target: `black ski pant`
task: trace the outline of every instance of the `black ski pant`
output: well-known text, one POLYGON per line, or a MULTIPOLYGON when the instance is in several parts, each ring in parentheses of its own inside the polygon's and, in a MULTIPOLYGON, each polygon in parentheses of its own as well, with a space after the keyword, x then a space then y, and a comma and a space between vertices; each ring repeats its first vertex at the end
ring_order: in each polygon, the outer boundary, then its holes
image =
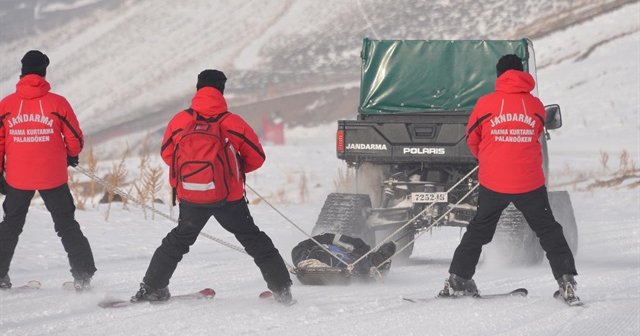
POLYGON ((199 234, 212 215, 224 229, 235 235, 236 239, 240 242, 259 268, 269 289, 273 291, 278 291, 291 285, 291 282, 288 271, 281 256, 269 237, 256 226, 250 214, 246 201, 242 199, 237 201, 230 202, 221 207, 216 208, 198 207, 181 203, 178 226, 169 232, 155 252, 151 260, 143 280, 146 285, 156 289, 167 287, 178 263, 182 260, 184 254, 188 253, 190 246, 194 244, 199 234))
MULTIPOLYGON (((67 183, 57 188, 39 191, 47 209, 50 213, 54 223, 54 228, 57 234, 61 239, 62 244, 68 256, 72 274, 74 278, 87 276, 91 277, 96 271, 93 255, 89 242, 82 232, 79 224, 75 219, 75 207, 73 198, 67 183)), ((4 218, 0 225, 0 277, 8 273, 10 264, 21 233, 22 233, 30 203, 35 193, 35 190, 22 190, 6 185, 6 197, 3 203, 4 218)))
POLYGON ((511 203, 522 213, 530 227, 535 232, 548 259, 555 279, 565 274, 577 275, 574 259, 563 233, 561 225, 555 221, 549 202, 547 191, 545 186, 527 193, 515 194, 505 194, 492 191, 480 185, 479 190, 477 213, 470 223, 459 245, 455 251, 449 272, 469 280, 473 277, 481 252, 482 246, 490 242, 495 234, 497 224, 503 210, 511 203))

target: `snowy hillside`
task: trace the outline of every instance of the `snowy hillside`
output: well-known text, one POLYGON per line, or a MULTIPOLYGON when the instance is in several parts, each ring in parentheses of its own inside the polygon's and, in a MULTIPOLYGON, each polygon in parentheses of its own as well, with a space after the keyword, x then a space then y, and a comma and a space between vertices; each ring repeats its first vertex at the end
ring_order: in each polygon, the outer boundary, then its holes
MULTIPOLYGON (((495 301, 445 300, 416 304, 403 301, 401 297, 433 297, 441 287, 461 232, 453 228, 442 228, 419 238, 409 265, 394 264, 385 282, 321 287, 305 286, 294 280, 293 292, 299 303, 287 308, 259 300, 256 295, 265 288, 255 264, 246 256, 202 237, 180 264, 169 287, 174 295, 212 286, 218 293, 213 301, 177 302, 164 305, 143 305, 113 310, 100 309, 96 304, 106 296, 127 298, 136 291, 153 252, 174 223, 165 219, 147 220, 141 209, 116 203, 107 222, 105 204, 77 212, 77 217, 93 247, 97 266, 93 292, 79 295, 59 288, 61 283, 70 278, 67 261, 49 215, 40 200, 34 200, 9 273, 17 286, 35 278, 44 284, 39 291, 0 292, 0 335, 369 335, 640 335, 640 190, 637 176, 615 186, 590 188, 596 180, 615 176, 621 153, 626 150, 636 168, 640 162, 640 3, 636 2, 533 41, 537 52, 539 91, 542 101, 562 105, 564 127, 550 133, 551 189, 569 189, 579 229, 578 294, 587 306, 573 309, 551 298, 556 286, 546 261, 535 267, 504 267, 498 260, 484 259, 474 277, 482 293, 500 292, 523 286, 529 288, 529 297, 495 301), (611 156, 607 166, 603 167, 602 152, 611 156)), ((64 31, 55 29, 2 44, 2 93, 12 89, 16 66, 27 40, 44 44, 53 60, 51 78, 60 93, 77 95, 70 101, 81 105, 81 120, 92 129, 127 118, 150 102, 155 104, 191 90, 184 87, 207 62, 199 57, 213 49, 200 43, 205 37, 214 44, 234 36, 232 25, 217 24, 215 29, 185 24, 186 9, 125 0, 119 8, 92 11, 86 22, 105 18, 92 27, 82 20, 69 22, 65 27, 77 25, 79 33, 68 37, 67 48, 54 48, 52 37, 64 31), (141 47, 146 40, 124 26, 158 30, 157 40, 170 40, 177 46, 163 51, 159 45, 141 47), (102 59, 87 50, 107 50, 102 59), (130 56, 114 51, 127 49, 130 56), (146 64, 142 56, 156 60, 146 64), (156 13, 152 21, 145 13, 156 13), (112 66, 126 63, 126 69, 112 66), (118 34, 102 34, 115 29, 118 34), (144 72, 152 68, 166 71, 144 72)), ((267 162, 263 168, 248 176, 248 183, 308 233, 312 229, 326 195, 334 190, 342 164, 334 155, 335 122, 310 128, 287 129, 287 146, 266 146, 267 162), (301 201, 303 179, 306 183, 308 199, 301 201)), ((282 30, 306 32, 304 21, 329 22, 350 11, 369 11, 375 2, 383 13, 385 1, 285 2, 216 2, 201 12, 202 17, 215 17, 215 8, 233 8, 249 32, 260 33, 260 45, 275 46, 282 30), (261 24, 273 28, 260 30, 261 24)), ((291 248, 306 237, 253 194, 248 193, 255 222, 268 233, 289 263, 291 248)), ((251 78, 251 65, 267 50, 235 41, 210 59, 218 63, 227 60, 239 75, 251 78)), ((522 5, 540 15, 573 2, 558 1, 552 6, 528 0, 522 5)), ((203 231, 235 244, 235 240, 212 220, 203 231)), ((493 19, 478 18, 479 33, 496 34, 505 29, 488 25, 493 19)), ((440 22, 440 38, 464 36, 446 29, 448 22, 440 22)), ((357 59, 360 35, 354 39, 351 54, 343 56, 357 59)), ((417 16, 414 2, 403 2, 412 17, 417 16)), ((369 35, 367 24, 360 22, 360 33, 369 35)), ((437 6, 451 6, 456 1, 438 1, 437 6)), ((407 34, 422 38, 414 26, 407 34)), ((264 62, 261 69, 273 69, 273 63, 264 62)), ((188 1, 189 7, 205 2, 188 1)), ((108 145, 121 150, 117 141, 108 145)), ((365 19, 355 16, 353 24, 365 19)))
POLYGON ((534 41, 538 62, 542 65, 542 69, 538 74, 539 95, 545 104, 558 103, 562 107, 564 123, 563 128, 552 132, 551 145, 551 166, 560 169, 567 166, 593 168, 593 163, 598 164, 597 158, 600 152, 608 152, 616 162, 617 156, 624 150, 628 151, 639 164, 640 149, 640 4, 636 3, 620 10, 552 35, 539 41, 534 41), (593 40, 602 41, 594 45, 593 40))
MULTIPOLYGON (((1 35, 0 90, 3 94, 13 89, 19 70, 19 60, 27 49, 41 49, 51 57, 52 62, 48 76, 55 90, 67 96, 77 111, 81 124, 96 143, 121 135, 142 130, 153 132, 163 125, 175 111, 186 106, 194 89, 196 74, 203 69, 214 67, 223 69, 229 76, 228 90, 232 108, 302 91, 321 90, 329 85, 357 83, 360 69, 359 51, 363 37, 419 39, 489 38, 512 37, 518 27, 526 28, 539 19, 548 19, 558 13, 569 13, 577 9, 587 9, 608 4, 619 6, 630 1, 611 0, 559 1, 542 2, 534 0, 484 1, 463 0, 431 1, 339 1, 288 0, 266 1, 215 1, 193 0, 176 5, 175 0, 131 1, 78 0, 50 1, 33 0, 0 3, 0 17, 7 32, 1 35)), ((348 116, 353 112, 346 108, 341 116, 348 116)), ((263 113, 257 105, 252 113, 263 113)))

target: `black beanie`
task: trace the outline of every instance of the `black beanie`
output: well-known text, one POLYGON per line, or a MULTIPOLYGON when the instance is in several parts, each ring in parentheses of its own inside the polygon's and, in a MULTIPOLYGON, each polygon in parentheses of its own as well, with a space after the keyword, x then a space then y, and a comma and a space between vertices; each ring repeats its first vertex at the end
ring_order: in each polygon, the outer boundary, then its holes
POLYGON ((216 70, 212 70, 208 69, 203 71, 198 75, 198 79, 196 87, 198 90, 204 87, 212 87, 218 90, 222 93, 224 93, 225 84, 227 79, 223 72, 216 70))
POLYGON ((37 50, 29 50, 23 57, 21 61, 22 65, 21 72, 21 77, 30 74, 35 74, 44 77, 46 76, 46 69, 49 64, 49 59, 46 55, 41 52, 37 50))
POLYGON ((496 65, 497 78, 499 77, 508 70, 516 70, 523 71, 523 62, 521 58, 514 54, 509 54, 501 57, 496 65))

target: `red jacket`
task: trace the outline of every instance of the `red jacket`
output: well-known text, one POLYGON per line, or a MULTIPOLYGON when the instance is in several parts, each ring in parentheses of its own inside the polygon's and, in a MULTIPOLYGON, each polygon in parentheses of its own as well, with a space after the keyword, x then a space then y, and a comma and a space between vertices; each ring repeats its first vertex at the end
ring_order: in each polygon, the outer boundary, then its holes
POLYGON ((529 93, 536 85, 531 75, 525 72, 514 70, 508 70, 496 79, 496 91, 479 98, 470 116, 467 128, 467 142, 471 151, 479 161, 479 184, 495 192, 512 194, 529 192, 546 184, 542 166, 543 162, 541 147, 539 140, 544 128, 545 114, 544 106, 539 99, 529 93))
POLYGON ((21 78, 16 86, 16 92, 4 98, 0 103, 0 172, 5 171, 7 184, 15 188, 25 190, 45 190, 61 186, 68 181, 67 164, 67 156, 78 156, 83 146, 83 135, 76 117, 69 103, 64 97, 50 92, 50 85, 44 78, 34 74, 30 74, 21 78))
MULTIPOLYGON (((231 113, 221 119, 220 124, 223 133, 239 153, 244 173, 252 172, 262 166, 266 157, 263 149, 254 130, 238 115, 231 113)), ((223 96, 216 88, 204 87, 197 91, 192 99, 191 108, 204 118, 210 118, 227 111, 227 104, 223 96)), ((161 155, 166 164, 171 166, 175 143, 183 129, 194 117, 185 111, 181 111, 175 115, 168 125, 164 135, 161 150, 161 155)), ((229 185, 229 194, 226 200, 233 201, 244 198, 244 180, 232 179, 229 185)))

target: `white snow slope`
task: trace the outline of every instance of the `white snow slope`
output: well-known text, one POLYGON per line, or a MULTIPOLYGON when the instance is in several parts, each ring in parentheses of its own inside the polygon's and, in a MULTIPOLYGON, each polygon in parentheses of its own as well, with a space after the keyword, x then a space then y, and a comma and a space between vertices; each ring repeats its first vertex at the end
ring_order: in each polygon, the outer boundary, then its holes
MULTIPOLYGON (((491 293, 527 286, 530 297, 488 301, 442 300, 414 304, 403 301, 402 296, 431 297, 437 293, 447 275, 448 264, 461 235, 458 229, 444 228, 420 237, 409 265, 394 265, 385 282, 321 287, 303 286, 294 279, 293 292, 299 303, 289 308, 258 300, 257 294, 265 288, 255 264, 245 255, 204 238, 198 240, 177 269, 169 288, 176 294, 213 286, 218 293, 214 300, 151 305, 144 304, 109 311, 96 306, 104 296, 127 298, 135 292, 153 252, 174 223, 165 219, 146 220, 139 208, 114 205, 109 221, 104 221, 105 205, 76 213, 93 247, 98 269, 90 293, 78 294, 61 289, 61 283, 70 278, 67 261, 46 209, 38 200, 32 206, 9 273, 17 286, 35 278, 43 282, 41 291, 0 292, 0 335, 421 335, 638 335, 640 331, 640 189, 614 187, 589 191, 570 190, 579 229, 578 279, 579 294, 587 306, 572 309, 550 297, 556 287, 547 263, 528 268, 504 267, 485 258, 474 277, 482 292, 491 293)), ((552 134, 551 148, 552 174, 566 174, 570 171, 595 171, 600 169, 599 152, 608 150, 614 158, 625 148, 638 163, 640 87, 640 35, 638 31, 640 7, 637 3, 535 42, 539 63, 550 63, 538 73, 540 95, 545 103, 558 102, 563 106, 565 126, 552 134), (617 36, 624 29, 629 33, 600 46, 579 62, 564 46, 571 42, 577 48, 596 33, 617 36)), ((333 191, 338 168, 343 166, 334 156, 334 124, 312 129, 288 130, 286 147, 266 146, 268 160, 263 168, 248 178, 249 185, 270 198, 283 213, 309 233, 327 194, 333 191), (307 177, 310 198, 305 202, 299 202, 299 182, 303 173, 307 177)), ((306 237, 262 202, 250 207, 257 224, 271 236, 286 260, 290 261, 291 248, 306 237)), ((235 240, 212 220, 204 231, 235 244, 235 240)))
MULTIPOLYGON (((33 34, 4 43, 0 37, 0 93, 12 92, 19 73, 19 60, 27 49, 40 49, 52 59, 47 76, 55 91, 70 100, 87 135, 143 117, 147 117, 141 128, 154 131, 157 126, 154 115, 173 112, 175 100, 190 97, 194 90, 196 74, 206 68, 214 67, 224 70, 229 77, 227 98, 233 100, 241 87, 259 97, 266 88, 262 82, 268 81, 271 87, 280 83, 305 87, 305 83, 295 82, 290 77, 303 77, 336 72, 346 72, 350 82, 358 79, 359 51, 363 37, 402 38, 469 38, 500 37, 509 27, 519 27, 541 17, 576 6, 582 8, 621 0, 583 0, 578 4, 568 0, 545 1, 525 0, 478 1, 468 0, 444 1, 396 1, 392 3, 383 0, 355 1, 272 0, 268 1, 193 0, 178 2, 171 0, 137 1, 131 0, 105 1, 94 0, 99 6, 112 7, 77 15, 66 14, 57 25, 36 30, 33 34), (241 75, 245 71, 254 73, 241 75)), ((66 5, 80 7, 88 2, 79 0, 51 1, 39 0, 33 11, 49 13, 43 17, 58 22, 56 13, 66 5)), ((12 30, 37 23, 3 19, 2 8, 14 6, 0 3, 0 30, 12 30)), ((34 0, 24 1, 33 4, 34 0)))

